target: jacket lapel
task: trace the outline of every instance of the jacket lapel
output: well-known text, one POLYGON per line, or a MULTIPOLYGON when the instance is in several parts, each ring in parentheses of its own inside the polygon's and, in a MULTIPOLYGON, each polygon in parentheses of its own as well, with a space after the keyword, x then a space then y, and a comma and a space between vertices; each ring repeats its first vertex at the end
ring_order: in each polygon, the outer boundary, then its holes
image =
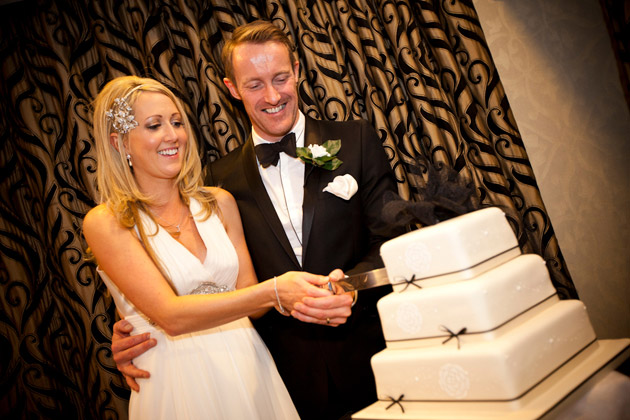
MULTIPOLYGON (((302 239, 303 245, 303 250, 302 260, 306 262, 306 256, 312 225, 317 198, 319 185, 321 174, 321 169, 317 168, 310 164, 305 164, 304 194, 303 209, 302 239)), ((315 120, 307 117, 305 128, 305 148, 312 144, 321 144, 322 137, 320 131, 320 127, 315 120)))
POLYGON ((272 231, 284 250, 295 264, 297 267, 301 267, 295 255, 281 223, 260 176, 253 143, 251 136, 243 146, 242 155, 243 171, 250 189, 258 207, 272 231))

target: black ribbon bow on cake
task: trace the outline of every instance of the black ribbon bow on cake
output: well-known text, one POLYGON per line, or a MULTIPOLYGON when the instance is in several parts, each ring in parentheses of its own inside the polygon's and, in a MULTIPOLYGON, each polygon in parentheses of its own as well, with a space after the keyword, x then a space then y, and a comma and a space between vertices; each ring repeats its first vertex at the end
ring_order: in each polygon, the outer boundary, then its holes
POLYGON ((297 157, 296 148, 296 139, 294 133, 289 133, 283 137, 280 141, 271 143, 263 143, 255 146, 255 152, 260 163, 265 168, 271 165, 276 166, 278 162, 280 152, 285 152, 288 156, 297 157))

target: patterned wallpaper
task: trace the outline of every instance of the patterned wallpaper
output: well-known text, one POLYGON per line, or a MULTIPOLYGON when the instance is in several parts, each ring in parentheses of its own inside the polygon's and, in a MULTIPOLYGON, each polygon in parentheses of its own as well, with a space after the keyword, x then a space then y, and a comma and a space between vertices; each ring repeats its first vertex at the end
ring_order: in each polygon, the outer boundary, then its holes
POLYGON ((630 173, 630 114, 623 95, 610 41, 598 0, 474 0, 486 38, 511 105, 564 256, 580 297, 585 303, 599 338, 630 337, 630 173))

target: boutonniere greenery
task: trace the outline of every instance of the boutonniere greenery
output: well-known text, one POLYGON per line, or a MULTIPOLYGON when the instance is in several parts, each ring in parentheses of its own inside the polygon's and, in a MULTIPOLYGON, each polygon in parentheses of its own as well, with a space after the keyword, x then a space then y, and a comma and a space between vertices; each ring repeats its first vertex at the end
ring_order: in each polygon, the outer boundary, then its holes
POLYGON ((300 147, 296 148, 297 157, 306 163, 309 163, 315 166, 332 171, 338 168, 343 162, 335 156, 341 148, 341 140, 328 140, 320 145, 312 144, 307 147, 300 147))

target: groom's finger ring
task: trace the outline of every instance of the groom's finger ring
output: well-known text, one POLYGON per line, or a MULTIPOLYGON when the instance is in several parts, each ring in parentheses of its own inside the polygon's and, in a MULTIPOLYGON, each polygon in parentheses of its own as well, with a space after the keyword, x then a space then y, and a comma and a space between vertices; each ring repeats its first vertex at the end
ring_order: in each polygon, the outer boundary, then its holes
POLYGON ((330 324, 330 318, 326 318, 326 323, 329 324, 330 324))

